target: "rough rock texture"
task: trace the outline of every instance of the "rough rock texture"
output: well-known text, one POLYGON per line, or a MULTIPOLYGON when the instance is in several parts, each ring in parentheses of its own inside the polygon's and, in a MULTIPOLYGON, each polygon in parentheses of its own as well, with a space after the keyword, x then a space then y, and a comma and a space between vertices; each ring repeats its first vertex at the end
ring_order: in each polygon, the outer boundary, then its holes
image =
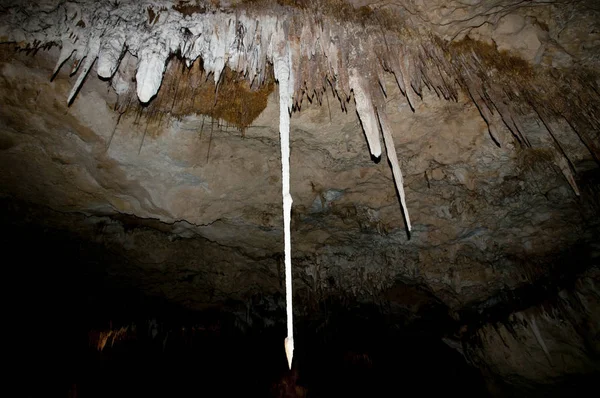
MULTIPOLYGON (((432 305, 445 308, 443 316, 456 322, 447 332, 448 342, 463 351, 468 360, 517 386, 549 383, 566 376, 597 371, 597 279, 599 223, 598 146, 598 14, 591 2, 576 2, 579 15, 553 3, 498 0, 462 2, 409 1, 368 8, 383 12, 391 6, 416 33, 426 31, 444 44, 424 45, 419 39, 406 46, 408 64, 382 68, 381 59, 366 58, 355 68, 363 80, 350 77, 340 67, 325 89, 319 68, 303 82, 296 64, 296 107, 291 119, 292 244, 297 314, 306 317, 329 297, 370 302, 411 319, 425 316, 432 305), (389 125, 402 174, 413 233, 408 233, 386 153, 378 164, 370 157, 373 147, 365 121, 373 119, 372 138, 389 125), (354 100, 361 83, 374 111, 358 113, 354 100), (433 51, 432 57, 417 62, 413 56, 433 51), (539 306, 545 300, 555 300, 547 310, 539 306), (442 65, 438 76, 429 74, 442 65)), ((139 40, 136 55, 108 45, 97 37, 97 63, 76 53, 75 71, 81 63, 92 72, 73 76, 64 66, 51 81, 57 60, 63 60, 65 47, 37 48, 49 43, 31 43, 30 51, 15 51, 14 44, 1 45, 0 75, 0 194, 46 207, 25 210, 32 222, 70 231, 80 238, 104 245, 121 261, 106 265, 114 278, 194 309, 225 305, 247 323, 246 309, 255 306, 257 296, 274 297, 283 290, 281 179, 279 144, 279 94, 269 93, 261 114, 241 131, 216 114, 171 113, 155 104, 172 102, 171 108, 183 109, 187 99, 174 87, 198 86, 191 73, 171 68, 161 77, 169 52, 157 62, 139 40), (154 102, 140 108, 136 97, 148 101, 159 90, 154 102)), ((193 21, 182 9, 158 13, 160 1, 138 18, 158 44, 165 37, 150 28, 176 26, 154 18, 193 21)), ((202 65, 216 82, 225 64, 217 57, 202 65)), ((97 26, 75 22, 74 38, 97 26)), ((3 7, 0 19, 21 14, 18 7, 3 7)), ((276 298, 261 304, 269 312, 284 305, 276 298)), ((20 41, 37 37, 39 27, 11 40, 20 41)), ((268 66, 256 70, 267 82, 268 66)), ((259 2, 251 11, 260 15, 259 2)), ((216 92, 228 92, 226 83, 216 92)), ((44 33, 55 27, 41 26, 44 33)))
POLYGON ((526 390, 531 394, 542 396, 568 394, 568 389, 558 391, 553 388, 543 387, 550 379, 555 383, 563 382, 563 385, 576 384, 581 376, 599 372, 598 362, 594 360, 600 353, 600 322, 597 317, 600 301, 598 286, 600 274, 598 267, 588 270, 565 289, 561 289, 548 297, 541 303, 513 313, 501 320, 496 320, 474 330, 465 330, 467 344, 464 345, 466 358, 510 385, 526 390))

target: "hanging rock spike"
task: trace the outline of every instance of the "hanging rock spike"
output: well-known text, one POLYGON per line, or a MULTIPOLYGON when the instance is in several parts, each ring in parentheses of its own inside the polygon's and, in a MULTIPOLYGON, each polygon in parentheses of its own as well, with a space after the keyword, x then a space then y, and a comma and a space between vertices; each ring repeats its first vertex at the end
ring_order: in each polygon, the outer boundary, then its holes
POLYGON ((371 154, 377 158, 381 157, 381 144, 379 138, 379 128, 372 101, 368 92, 363 85, 363 79, 356 69, 350 69, 349 74, 349 83, 354 93, 354 97, 356 105, 356 110, 361 121, 370 150, 371 154))
POLYGON ((399 165, 396 151, 391 132, 391 128, 386 115, 384 112, 378 109, 377 112, 386 148, 386 152, 391 165, 395 183, 401 202, 401 204, 408 230, 410 232, 412 228, 406 202, 405 194, 403 186, 403 176, 399 165))
POLYGON ((280 138, 281 150, 282 176, 282 193, 284 224, 285 276, 286 274, 286 298, 287 330, 288 334, 285 340, 285 349, 286 355, 290 369, 292 364, 294 347, 293 332, 293 307, 292 303, 293 297, 292 285, 291 256, 291 216, 292 198, 290 192, 290 142, 289 138, 290 126, 290 118, 289 111, 291 104, 291 71, 289 55, 289 49, 285 43, 285 39, 273 44, 278 47, 277 51, 274 55, 274 69, 275 77, 279 85, 280 138))

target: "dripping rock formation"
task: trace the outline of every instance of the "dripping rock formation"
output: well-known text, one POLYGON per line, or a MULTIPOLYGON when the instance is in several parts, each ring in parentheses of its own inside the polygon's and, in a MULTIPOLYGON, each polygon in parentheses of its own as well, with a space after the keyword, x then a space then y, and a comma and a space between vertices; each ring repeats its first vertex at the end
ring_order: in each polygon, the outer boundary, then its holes
MULTIPOLYGON (((62 389, 71 396, 104 396, 114 375, 99 382, 75 364, 84 359, 99 374, 110 374, 101 363, 119 363, 120 348, 141 345, 161 355, 201 355, 204 365, 152 367, 141 353, 135 364, 159 379, 205 375, 204 382, 235 389, 228 380, 239 377, 241 390, 276 396, 339 396, 355 393, 377 396, 401 371, 409 381, 439 378, 446 388, 479 396, 563 396, 583 390, 600 373, 600 8, 595 1, 437 0, 249 0, 239 1, 101 0, 0 1, 0 197, 5 243, 19 261, 5 265, 21 296, 9 319, 22 326, 23 371, 52 365, 57 356, 71 358, 48 388, 62 389), (280 120, 289 120, 292 270, 296 324, 294 368, 285 374, 285 275, 280 138, 280 120), (55 341, 34 343, 45 328, 55 341), (222 376, 240 366, 246 373, 222 376)), ((147 390, 118 390, 121 395, 184 395, 144 381, 147 390)))

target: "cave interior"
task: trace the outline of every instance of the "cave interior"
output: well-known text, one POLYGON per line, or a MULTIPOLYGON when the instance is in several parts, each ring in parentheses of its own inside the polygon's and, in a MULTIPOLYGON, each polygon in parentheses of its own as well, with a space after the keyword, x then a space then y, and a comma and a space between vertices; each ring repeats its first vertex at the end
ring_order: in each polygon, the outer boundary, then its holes
POLYGON ((10 363, 22 396, 67 397, 206 396, 315 397, 426 395, 561 397, 595 391, 600 371, 600 10, 596 1, 436 0, 53 0, 31 1, 0 0, 0 213, 5 255, 10 363))

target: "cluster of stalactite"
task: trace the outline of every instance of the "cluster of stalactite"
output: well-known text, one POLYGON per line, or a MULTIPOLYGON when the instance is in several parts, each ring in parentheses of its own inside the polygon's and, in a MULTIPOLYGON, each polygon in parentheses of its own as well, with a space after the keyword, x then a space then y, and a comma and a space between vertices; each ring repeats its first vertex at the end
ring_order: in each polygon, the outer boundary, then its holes
POLYGON ((189 66, 201 58, 204 71, 213 76, 217 88, 226 67, 239 73, 255 87, 260 87, 278 62, 286 65, 286 77, 275 75, 276 80, 287 79, 286 103, 290 112, 300 109, 306 97, 321 102, 327 89, 331 89, 343 108, 353 99, 372 154, 378 158, 381 154, 380 132, 382 133, 409 228, 400 169, 392 138, 392 128, 386 116, 385 76, 392 73, 399 88, 413 110, 425 88, 448 100, 458 100, 460 93, 465 93, 477 106, 494 140, 502 145, 498 123, 503 123, 523 146, 530 145, 523 119, 534 116, 547 128, 555 161, 577 194, 573 166, 555 136, 556 120, 564 120, 588 148, 596 160, 600 159, 597 77, 593 71, 533 67, 521 59, 496 50, 493 46, 466 39, 457 43, 444 41, 393 8, 374 10, 364 7, 357 10, 343 3, 325 0, 308 3, 295 2, 285 5, 267 1, 243 3, 224 9, 200 1, 193 4, 164 1, 98 1, 80 0, 41 5, 3 0, 0 34, 1 42, 17 42, 22 48, 33 49, 55 43, 62 48, 54 74, 71 58, 71 75, 80 72, 67 101, 72 101, 85 77, 96 61, 98 76, 111 80, 118 94, 123 95, 134 89, 141 102, 148 103, 160 88, 166 65, 171 56, 177 55, 189 66), (137 57, 135 68, 119 68, 126 51, 137 57), (133 69, 136 76, 126 76, 133 69))

